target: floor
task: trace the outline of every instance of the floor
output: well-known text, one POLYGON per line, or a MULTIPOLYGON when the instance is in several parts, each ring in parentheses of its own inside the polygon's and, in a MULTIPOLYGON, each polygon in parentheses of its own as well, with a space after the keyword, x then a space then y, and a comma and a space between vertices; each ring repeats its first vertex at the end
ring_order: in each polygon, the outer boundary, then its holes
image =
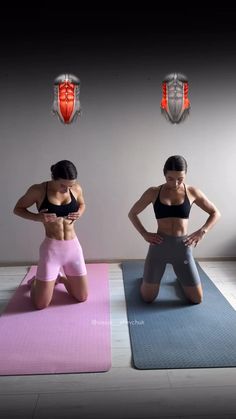
MULTIPOLYGON (((236 368, 173 370, 136 370, 131 365, 131 354, 123 286, 121 270, 119 264, 109 264, 111 310, 112 352, 112 367, 110 371, 103 373, 24 376, 14 376, 0 377, 0 417, 4 419, 13 418, 36 419, 105 418, 131 418, 145 418, 212 419, 232 419, 236 417, 236 368)), ((236 262, 218 262, 208 261, 199 263, 228 301, 236 310, 236 262)), ((14 291, 25 275, 28 267, 1 267, 0 272, 0 310, 1 313, 14 291)))

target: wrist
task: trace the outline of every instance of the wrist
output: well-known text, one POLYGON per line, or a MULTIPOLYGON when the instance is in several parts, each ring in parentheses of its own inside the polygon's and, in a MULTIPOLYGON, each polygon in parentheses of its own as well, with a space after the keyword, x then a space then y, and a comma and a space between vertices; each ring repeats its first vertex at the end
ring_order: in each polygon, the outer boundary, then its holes
POLYGON ((201 231, 201 232, 204 236, 206 234, 208 230, 206 228, 202 228, 201 231))

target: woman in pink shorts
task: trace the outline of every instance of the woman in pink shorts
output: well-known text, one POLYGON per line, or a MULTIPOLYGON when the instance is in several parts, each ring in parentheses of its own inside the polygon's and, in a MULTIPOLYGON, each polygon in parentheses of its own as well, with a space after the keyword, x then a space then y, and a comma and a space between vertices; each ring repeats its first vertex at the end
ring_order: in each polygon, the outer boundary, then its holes
POLYGON ((63 160, 51 166, 51 176, 52 180, 38 184, 32 185, 27 191, 18 201, 14 209, 14 213, 26 219, 42 222, 45 229, 46 236, 40 247, 40 256, 36 276, 31 283, 31 297, 34 304, 37 309, 41 309, 45 308, 50 304, 56 282, 63 282, 69 294, 74 297, 77 301, 82 302, 86 300, 88 294, 87 273, 82 249, 74 229, 74 222, 80 218, 85 210, 85 204, 81 187, 77 180, 77 170, 73 163, 67 160, 63 160), (33 213, 27 209, 35 203, 39 213, 33 213), (63 268, 65 276, 60 276, 60 269, 63 268))

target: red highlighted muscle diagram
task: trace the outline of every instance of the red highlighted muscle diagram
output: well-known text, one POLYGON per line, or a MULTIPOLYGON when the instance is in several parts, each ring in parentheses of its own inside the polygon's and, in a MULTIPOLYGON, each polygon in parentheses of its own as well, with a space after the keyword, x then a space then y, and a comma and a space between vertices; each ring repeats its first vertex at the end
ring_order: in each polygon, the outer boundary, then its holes
POLYGON ((79 98, 80 92, 80 80, 75 76, 71 74, 62 74, 55 79, 54 84, 54 92, 53 113, 57 115, 60 121, 64 124, 69 124, 76 121, 80 113, 80 102, 79 98))
POLYGON ((188 98, 189 86, 188 80, 186 76, 180 73, 171 73, 165 77, 162 83, 162 90, 161 111, 168 121, 174 124, 177 124, 185 120, 189 114, 190 110, 190 102, 188 98))

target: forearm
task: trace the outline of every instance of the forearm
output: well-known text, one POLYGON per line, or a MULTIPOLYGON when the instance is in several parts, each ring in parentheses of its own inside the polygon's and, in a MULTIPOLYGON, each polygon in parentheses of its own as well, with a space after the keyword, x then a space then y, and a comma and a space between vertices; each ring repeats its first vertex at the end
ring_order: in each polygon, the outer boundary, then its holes
POLYGON ((17 215, 25 219, 31 220, 34 221, 41 221, 39 214, 33 213, 24 208, 15 208, 13 212, 17 215))
POLYGON ((79 211, 80 218, 82 216, 85 211, 86 205, 84 204, 80 204, 79 211))
POLYGON ((132 223, 136 229, 140 234, 140 235, 144 236, 147 232, 143 226, 137 215, 138 214, 135 214, 131 212, 128 215, 129 218, 132 223))
POLYGON ((200 230, 203 231, 207 232, 214 226, 221 216, 220 212, 218 211, 213 212, 215 213, 210 214, 204 225, 202 226, 200 230))

